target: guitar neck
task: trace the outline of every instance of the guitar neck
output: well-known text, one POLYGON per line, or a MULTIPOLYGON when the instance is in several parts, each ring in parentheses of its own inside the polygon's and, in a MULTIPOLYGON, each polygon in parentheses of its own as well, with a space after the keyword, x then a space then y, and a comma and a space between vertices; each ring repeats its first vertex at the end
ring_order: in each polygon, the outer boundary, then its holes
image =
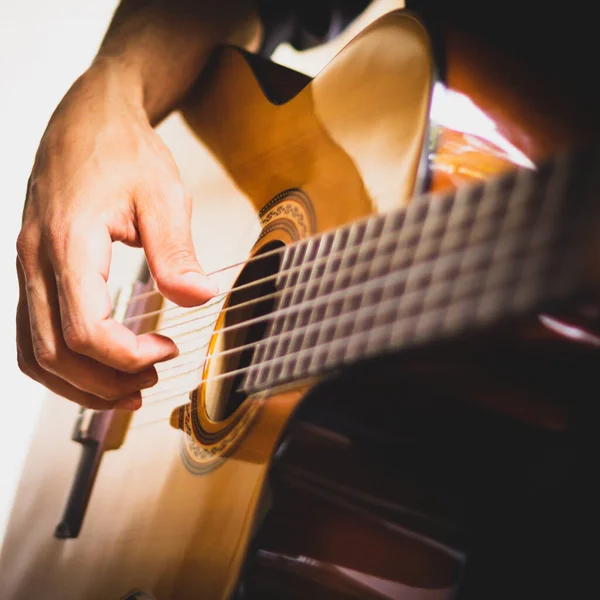
POLYGON ((505 320, 545 311, 573 298, 589 284, 585 276, 596 237, 598 154, 587 149, 555 157, 532 170, 520 169, 476 186, 465 187, 445 194, 420 196, 407 208, 361 220, 343 228, 308 239, 286 249, 278 280, 280 299, 271 316, 266 336, 256 349, 241 389, 249 393, 271 388, 295 380, 316 376, 373 356, 447 339, 505 320))

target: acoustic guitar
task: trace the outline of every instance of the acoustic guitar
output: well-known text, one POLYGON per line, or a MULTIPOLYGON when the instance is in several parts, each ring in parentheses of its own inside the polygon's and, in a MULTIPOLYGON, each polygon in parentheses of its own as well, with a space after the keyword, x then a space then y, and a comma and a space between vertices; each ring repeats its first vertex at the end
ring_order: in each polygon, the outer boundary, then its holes
POLYGON ((598 279, 598 153, 593 148, 575 149, 582 136, 573 116, 542 83, 487 47, 413 12, 391 11, 364 30, 314 79, 230 46, 220 48, 180 109, 202 161, 192 224, 199 258, 222 290, 204 306, 184 309, 163 301, 144 267, 115 297, 113 316, 136 332, 161 331, 175 339, 180 356, 159 366, 160 379, 137 412, 90 412, 54 396, 45 404, 23 473, 0 560, 1 600, 350 599, 409 599, 569 597, 586 572, 575 532, 585 517, 581 468, 587 455, 585 386, 593 380, 599 339, 589 326, 596 318, 592 302, 598 279))

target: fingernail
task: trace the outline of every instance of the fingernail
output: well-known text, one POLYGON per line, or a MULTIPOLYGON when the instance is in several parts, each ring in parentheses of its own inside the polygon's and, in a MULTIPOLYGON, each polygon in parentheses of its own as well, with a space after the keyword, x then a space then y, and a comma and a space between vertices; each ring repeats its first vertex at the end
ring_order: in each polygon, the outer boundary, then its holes
POLYGON ((218 293, 218 287, 215 282, 205 275, 197 272, 189 272, 182 275, 181 280, 194 287, 199 288, 210 291, 213 295, 218 293))
POLYGON ((170 353, 166 356, 165 360, 169 360, 178 357, 180 352, 178 347, 175 344, 174 347, 170 353))

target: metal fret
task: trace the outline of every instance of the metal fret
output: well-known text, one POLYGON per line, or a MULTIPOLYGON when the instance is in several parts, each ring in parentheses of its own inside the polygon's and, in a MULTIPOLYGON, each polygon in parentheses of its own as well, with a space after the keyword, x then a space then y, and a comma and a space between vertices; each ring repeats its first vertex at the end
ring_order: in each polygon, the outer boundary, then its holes
MULTIPOLYGON (((308 264, 303 264, 300 268, 297 283, 298 285, 294 288, 291 296, 290 305, 302 307, 302 304, 306 298, 306 291, 307 287, 304 285, 314 278, 315 272, 316 261, 323 258, 323 253, 324 247, 321 247, 321 238, 314 238, 303 260, 308 264)), ((289 352, 299 351, 298 342, 293 335, 276 339, 271 345, 273 355, 284 356, 289 352)), ((301 315, 310 316, 310 310, 300 308, 298 312, 287 313, 281 321, 281 330, 293 332, 301 315)), ((279 367, 279 371, 275 370, 273 374, 285 378, 290 376, 289 369, 283 362, 279 367)))
MULTIPOLYGON (((361 245, 365 238, 367 223, 363 221, 354 223, 350 227, 345 250, 352 250, 359 247, 359 252, 344 252, 339 263, 338 267, 331 278, 330 292, 342 290, 352 285, 352 278, 359 259, 361 245)), ((319 350, 312 354, 307 365, 309 374, 314 373, 320 361, 326 361, 328 349, 335 338, 335 327, 326 326, 319 328, 313 343, 313 347, 319 350)), ((333 317, 340 315, 344 304, 344 299, 337 296, 330 297, 323 307, 314 312, 313 320, 321 322, 333 321, 333 317)), ((295 358, 288 358, 288 362, 293 362, 295 358)))
POLYGON ((319 259, 305 268, 300 268, 296 277, 282 277, 282 302, 277 306, 267 340, 254 355, 251 370, 242 387, 248 391, 267 388, 286 381, 320 373, 368 356, 425 342, 433 338, 443 338, 501 317, 528 313, 575 291, 579 275, 577 266, 589 241, 582 234, 586 212, 595 208, 589 182, 598 156, 585 160, 578 155, 543 164, 537 172, 518 171, 477 186, 438 196, 417 198, 406 210, 375 216, 328 234, 328 242, 322 246, 319 237, 292 261, 297 266, 305 260, 319 259), (322 262, 322 257, 343 249, 343 253, 322 262), (282 317, 276 313, 284 307, 288 309, 282 317), (300 281, 302 289, 292 289, 300 281))
MULTIPOLYGON (((339 271, 344 259, 344 253, 338 254, 347 248, 352 239, 353 241, 351 228, 343 228, 335 231, 332 241, 329 248, 324 249, 335 256, 332 259, 328 260, 321 269, 320 279, 316 280, 311 287, 310 300, 314 300, 320 297, 325 297, 333 291, 335 279, 335 274, 339 271)), ((299 360, 294 358, 286 363, 287 370, 290 371, 293 377, 301 377, 308 369, 310 362, 310 356, 306 354, 299 360)), ((306 350, 315 346, 318 338, 318 330, 307 335, 304 333, 301 334, 302 340, 301 350, 306 350)), ((317 316, 311 308, 303 314, 306 315, 301 326, 306 326, 315 321, 317 316)))

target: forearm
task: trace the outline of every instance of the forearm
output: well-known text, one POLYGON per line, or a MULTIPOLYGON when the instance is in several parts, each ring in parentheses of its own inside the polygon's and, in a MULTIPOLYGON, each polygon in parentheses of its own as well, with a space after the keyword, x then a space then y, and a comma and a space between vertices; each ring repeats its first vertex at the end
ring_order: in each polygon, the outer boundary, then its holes
POLYGON ((116 86, 131 101, 145 110, 151 123, 155 124, 173 109, 185 95, 202 69, 213 48, 220 43, 230 43, 252 49, 260 42, 260 26, 252 0, 122 0, 114 16, 97 55, 86 77, 110 79, 110 86, 116 86))

